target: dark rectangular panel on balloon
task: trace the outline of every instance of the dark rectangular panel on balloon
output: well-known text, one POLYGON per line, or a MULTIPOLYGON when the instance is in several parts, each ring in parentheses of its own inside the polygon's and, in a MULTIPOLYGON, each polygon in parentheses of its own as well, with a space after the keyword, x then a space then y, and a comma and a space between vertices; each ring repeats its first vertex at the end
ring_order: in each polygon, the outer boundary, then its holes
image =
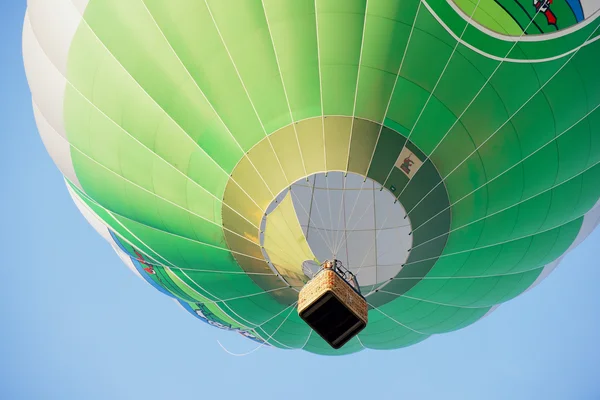
POLYGON ((368 177, 383 184, 395 164, 400 153, 406 142, 406 138, 400 134, 386 127, 381 130, 377 144, 368 172, 368 177))

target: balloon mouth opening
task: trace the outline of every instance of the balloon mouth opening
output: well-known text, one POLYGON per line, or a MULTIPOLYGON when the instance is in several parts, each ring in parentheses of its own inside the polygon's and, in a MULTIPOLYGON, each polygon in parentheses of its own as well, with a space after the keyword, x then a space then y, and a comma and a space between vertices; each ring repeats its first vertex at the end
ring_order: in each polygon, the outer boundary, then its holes
POLYGON ((285 189, 272 200, 262 220, 260 230, 260 243, 265 258, 271 269, 293 287, 300 289, 317 273, 324 261, 333 259, 340 260, 345 267, 359 279, 362 291, 368 294, 383 286, 399 273, 408 258, 413 239, 411 235, 412 228, 410 219, 405 209, 392 192, 368 177, 350 172, 330 171, 313 174, 298 180, 285 189))

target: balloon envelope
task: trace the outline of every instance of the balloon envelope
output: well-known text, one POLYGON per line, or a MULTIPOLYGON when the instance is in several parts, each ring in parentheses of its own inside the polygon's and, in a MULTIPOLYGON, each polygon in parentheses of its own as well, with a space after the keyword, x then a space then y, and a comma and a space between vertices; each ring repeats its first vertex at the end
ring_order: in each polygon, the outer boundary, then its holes
POLYGON ((582 242, 600 221, 600 76, 600 22, 597 1, 483 0, 474 3, 461 0, 29 0, 24 26, 23 53, 39 132, 78 208, 131 270, 200 319, 219 328, 236 331, 262 344, 323 354, 344 354, 369 349, 393 349, 415 344, 432 335, 457 330, 480 320, 500 305, 536 285, 558 265, 565 253, 582 242), (324 261, 335 257, 354 273, 370 306, 368 327, 338 351, 333 350, 298 317, 295 307, 299 291, 324 261))

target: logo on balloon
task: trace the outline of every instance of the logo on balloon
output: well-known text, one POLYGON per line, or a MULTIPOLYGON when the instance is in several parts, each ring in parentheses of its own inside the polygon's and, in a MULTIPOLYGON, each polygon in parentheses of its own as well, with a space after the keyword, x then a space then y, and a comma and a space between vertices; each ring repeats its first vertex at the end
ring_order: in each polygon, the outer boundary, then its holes
POLYGON ((395 164, 396 167, 398 168, 410 179, 413 177, 422 165, 423 163, 411 150, 406 147, 404 147, 399 156, 395 164))

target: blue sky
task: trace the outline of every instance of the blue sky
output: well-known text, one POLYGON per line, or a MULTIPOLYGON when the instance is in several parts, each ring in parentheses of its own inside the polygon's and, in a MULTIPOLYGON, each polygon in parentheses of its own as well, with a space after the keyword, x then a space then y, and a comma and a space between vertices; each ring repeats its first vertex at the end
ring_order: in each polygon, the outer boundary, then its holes
POLYGON ((317 398, 450 399, 599 399, 600 338, 600 265, 599 261, 600 231, 596 231, 537 288, 505 304, 491 316, 463 330, 431 338, 408 349, 384 352, 366 351, 347 357, 325 358, 298 351, 263 349, 244 358, 228 356, 217 343, 217 338, 232 351, 243 352, 254 348, 254 343, 234 333, 220 331, 198 321, 130 272, 108 245, 88 225, 72 203, 58 171, 47 154, 36 130, 21 55, 21 32, 26 0, 5 0, 0 15, 0 170, 2 174, 0 241, 0 399, 111 399, 236 398, 295 399, 317 398))

